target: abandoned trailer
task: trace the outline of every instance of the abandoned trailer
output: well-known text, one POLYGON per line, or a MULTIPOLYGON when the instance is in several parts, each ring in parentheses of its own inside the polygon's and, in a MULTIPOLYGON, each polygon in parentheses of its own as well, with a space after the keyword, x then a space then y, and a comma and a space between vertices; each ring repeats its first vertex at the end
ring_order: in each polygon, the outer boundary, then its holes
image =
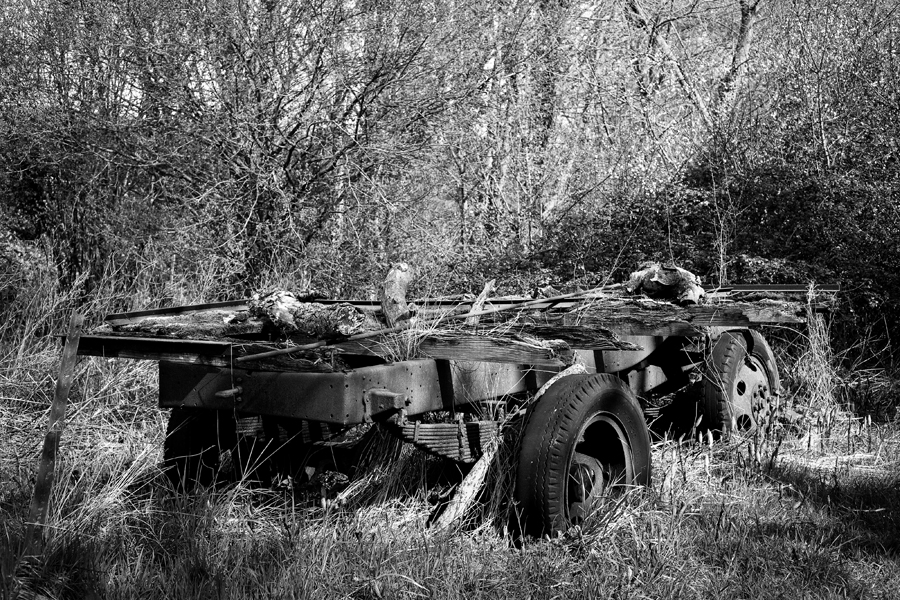
POLYGON ((662 266, 646 277, 639 272, 629 283, 543 298, 489 298, 490 287, 477 299, 426 299, 407 304, 405 296, 410 274, 399 264, 389 273, 380 302, 342 301, 278 292, 244 301, 181 307, 111 315, 101 329, 81 337, 78 354, 159 361, 159 406, 171 409, 163 458, 172 483, 183 488, 214 482, 217 477, 289 473, 296 477, 310 476, 315 452, 340 457, 329 467, 352 470, 375 431, 384 431, 427 452, 461 464, 490 460, 505 429, 520 418, 526 419, 519 446, 514 499, 519 520, 513 525, 527 535, 551 534, 581 522, 594 500, 622 485, 647 485, 651 475, 649 420, 659 415, 654 401, 693 385, 701 390, 685 419, 709 431, 752 430, 765 424, 779 392, 779 375, 771 349, 754 325, 804 323, 807 304, 785 299, 808 290, 790 286, 742 287, 708 290, 662 266))

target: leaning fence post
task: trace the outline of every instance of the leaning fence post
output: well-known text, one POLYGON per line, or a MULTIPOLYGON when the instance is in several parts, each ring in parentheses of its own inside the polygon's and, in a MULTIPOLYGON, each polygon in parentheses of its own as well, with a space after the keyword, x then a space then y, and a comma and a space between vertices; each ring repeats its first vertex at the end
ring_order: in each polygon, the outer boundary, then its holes
POLYGON ((59 440, 63 429, 68 397, 72 385, 77 357, 77 353, 84 317, 78 313, 74 313, 71 318, 61 362, 59 374, 50 410, 48 430, 45 436, 33 496, 30 507, 25 538, 24 556, 36 556, 42 547, 42 529, 46 521, 53 481, 59 440))

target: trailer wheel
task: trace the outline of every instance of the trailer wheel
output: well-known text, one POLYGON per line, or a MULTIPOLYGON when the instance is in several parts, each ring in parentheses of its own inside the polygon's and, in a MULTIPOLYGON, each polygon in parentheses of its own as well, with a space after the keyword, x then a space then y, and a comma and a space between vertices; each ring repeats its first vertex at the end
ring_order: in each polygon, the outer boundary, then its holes
POLYGON ((649 434, 639 405, 626 383, 611 374, 591 375, 573 375, 560 380, 549 389, 531 410, 521 443, 515 491, 515 498, 521 513, 514 527, 525 535, 539 536, 565 530, 584 521, 596 500, 607 493, 614 493, 617 486, 649 484, 651 467, 649 434))
POLYGON ((215 482, 223 470, 230 466, 223 464, 224 451, 233 448, 237 442, 233 418, 221 411, 190 408, 173 408, 168 423, 163 455, 164 469, 176 490, 189 491, 197 485, 208 486, 215 482))
POLYGON ((773 352, 761 334, 756 330, 725 332, 715 343, 705 374, 703 399, 701 407, 706 427, 714 431, 725 433, 732 431, 754 431, 760 422, 769 417, 775 397, 780 392, 780 382, 773 352))

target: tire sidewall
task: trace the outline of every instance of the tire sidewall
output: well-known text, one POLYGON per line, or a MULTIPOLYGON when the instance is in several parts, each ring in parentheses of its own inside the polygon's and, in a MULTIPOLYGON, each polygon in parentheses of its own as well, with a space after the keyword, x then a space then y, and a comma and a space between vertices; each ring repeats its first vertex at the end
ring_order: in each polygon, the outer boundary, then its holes
POLYGON ((628 485, 646 485, 650 482, 651 463, 649 433, 640 406, 626 383, 614 375, 606 374, 569 376, 553 385, 532 409, 524 432, 517 471, 516 499, 524 513, 525 534, 538 535, 568 529, 567 489, 569 469, 579 435, 588 421, 599 415, 604 415, 616 423, 624 436, 626 451, 630 451, 633 474, 628 485))
POLYGON ((734 413, 730 393, 740 372, 742 364, 748 355, 756 359, 763 366, 769 386, 770 393, 773 397, 780 394, 780 380, 774 354, 762 334, 754 330, 732 330, 724 333, 717 339, 711 353, 704 382, 704 395, 703 400, 704 416, 707 420, 706 428, 715 431, 724 432, 730 430, 734 413))

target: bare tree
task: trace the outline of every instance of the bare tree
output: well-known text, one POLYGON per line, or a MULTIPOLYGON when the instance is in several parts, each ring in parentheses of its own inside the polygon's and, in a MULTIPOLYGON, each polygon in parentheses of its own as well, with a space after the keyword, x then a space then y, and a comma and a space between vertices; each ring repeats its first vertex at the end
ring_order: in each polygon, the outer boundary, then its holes
POLYGON ((739 22, 732 52, 731 64, 726 73, 712 84, 715 89, 711 101, 706 100, 711 94, 704 94, 700 84, 684 65, 685 61, 670 44, 664 32, 664 26, 681 19, 697 16, 700 2, 693 1, 671 16, 665 18, 660 14, 651 17, 646 10, 641 0, 625 0, 626 16, 633 26, 646 31, 652 42, 652 47, 660 52, 667 62, 684 92, 697 111, 708 132, 714 132, 726 120, 730 118, 738 98, 748 67, 756 22, 761 0, 737 0, 736 5, 739 15, 739 22))

